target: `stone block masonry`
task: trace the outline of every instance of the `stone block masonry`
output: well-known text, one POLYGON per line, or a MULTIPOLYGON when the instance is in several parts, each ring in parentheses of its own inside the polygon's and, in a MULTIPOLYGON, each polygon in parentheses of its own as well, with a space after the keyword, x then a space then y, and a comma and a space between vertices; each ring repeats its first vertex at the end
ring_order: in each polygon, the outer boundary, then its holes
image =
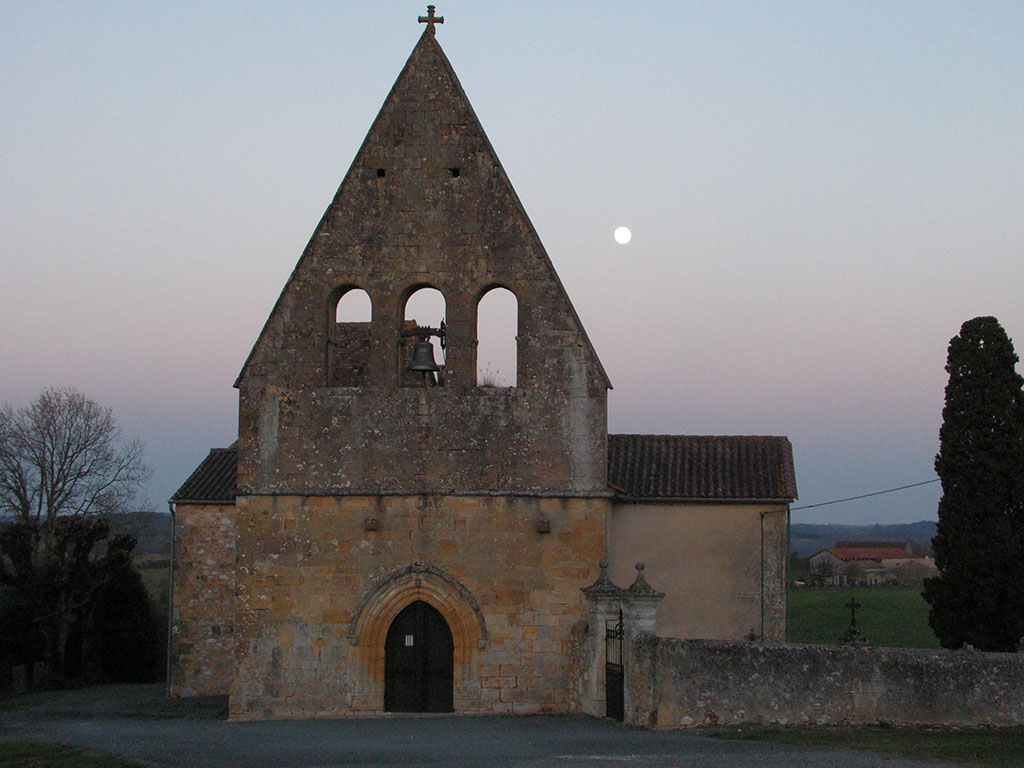
POLYGON ((871 723, 1004 726, 1024 724, 1024 654, 886 649, 841 646, 769 645, 644 637, 632 644, 627 674, 631 706, 625 717, 634 724, 662 728, 674 728, 722 724, 842 725, 871 723))
POLYGON ((171 668, 170 691, 173 696, 223 695, 228 693, 233 674, 235 575, 235 505, 203 505, 179 504, 175 512, 173 569, 175 582, 172 611, 171 668))
POLYGON ((250 496, 238 498, 236 668, 230 704, 232 718, 331 716, 380 713, 384 708, 384 638, 395 615, 413 600, 424 600, 440 612, 452 630, 455 658, 454 705, 456 712, 521 713, 571 711, 573 629, 587 614, 579 589, 593 581, 603 552, 607 499, 412 495, 381 497, 250 496), (538 533, 537 519, 550 520, 550 533, 538 533))

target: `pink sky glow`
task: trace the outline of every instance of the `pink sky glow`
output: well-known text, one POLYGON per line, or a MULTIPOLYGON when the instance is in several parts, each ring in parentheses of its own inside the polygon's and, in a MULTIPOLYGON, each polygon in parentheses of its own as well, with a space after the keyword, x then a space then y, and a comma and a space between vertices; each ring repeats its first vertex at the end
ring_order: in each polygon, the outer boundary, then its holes
MULTIPOLYGON (((943 398, 946 345, 965 319, 992 314, 1024 345, 1024 7, 1016 4, 688 2, 558 4, 519 2, 512 21, 506 4, 457 1, 437 6, 446 21, 436 32, 529 214, 611 378, 611 432, 789 435, 795 447, 801 506, 931 479, 943 398), (619 224, 633 230, 628 246, 612 240, 619 224)), ((421 3, 132 3, 74 4, 12 1, 0 5, 1 145, 0 400, 23 406, 48 385, 70 385, 114 409, 128 436, 145 440, 155 473, 145 495, 159 509, 211 447, 227 446, 237 434, 235 378, 286 280, 420 33, 421 3)), ((793 513, 796 522, 898 522, 935 518, 937 484, 873 499, 793 513)))

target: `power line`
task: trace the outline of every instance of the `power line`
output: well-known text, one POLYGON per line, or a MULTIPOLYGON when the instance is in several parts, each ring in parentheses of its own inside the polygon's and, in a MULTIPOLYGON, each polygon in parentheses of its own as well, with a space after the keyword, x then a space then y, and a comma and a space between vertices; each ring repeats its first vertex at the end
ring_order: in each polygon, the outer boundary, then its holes
POLYGON ((881 495, 938 482, 939 478, 880 491, 860 495, 821 503, 796 507, 792 507, 791 511, 820 507, 855 500, 881 495))

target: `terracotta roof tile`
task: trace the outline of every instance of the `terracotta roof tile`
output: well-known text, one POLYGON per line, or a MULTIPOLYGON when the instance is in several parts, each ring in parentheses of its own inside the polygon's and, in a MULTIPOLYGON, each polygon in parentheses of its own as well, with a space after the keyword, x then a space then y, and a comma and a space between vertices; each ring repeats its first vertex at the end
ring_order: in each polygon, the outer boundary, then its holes
POLYGON ((843 561, 856 560, 908 559, 916 559, 915 555, 908 553, 906 549, 895 547, 863 547, 834 547, 826 550, 843 561))
POLYGON ((889 548, 907 550, 908 542, 904 541, 859 540, 853 541, 836 541, 831 549, 858 548, 868 548, 872 549, 885 548, 889 548))
POLYGON ((792 501, 797 495, 791 444, 786 437, 762 436, 707 436, 635 435, 609 435, 608 452, 608 483, 626 498, 634 500, 741 501, 792 501))
MULTIPOLYGON (((797 495, 791 443, 786 437, 750 436, 608 435, 608 483, 625 498, 634 500, 737 501, 792 501, 797 495)), ((172 497, 173 502, 233 503, 235 495, 237 456, 236 445, 212 451, 172 497)))
POLYGON ((208 455, 172 497, 171 501, 177 503, 195 502, 210 503, 234 503, 236 492, 237 458, 237 443, 227 448, 211 449, 208 455))

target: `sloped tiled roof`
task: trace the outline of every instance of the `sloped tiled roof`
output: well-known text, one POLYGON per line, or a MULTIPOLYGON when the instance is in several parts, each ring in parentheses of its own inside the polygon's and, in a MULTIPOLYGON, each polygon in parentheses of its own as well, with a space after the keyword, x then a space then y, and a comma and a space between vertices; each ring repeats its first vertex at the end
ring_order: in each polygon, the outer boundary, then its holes
MULTIPOLYGON (((608 483, 624 498, 637 501, 767 501, 790 502, 797 496, 791 444, 786 437, 732 436, 608 435, 608 483)), ((237 456, 236 445, 226 448, 212 450, 170 500, 176 502, 233 503, 235 496, 237 456)))
POLYGON ((177 503, 195 502, 208 503, 234 503, 236 492, 237 458, 237 443, 227 448, 211 449, 208 455, 172 497, 171 501, 177 503))
POLYGON ((854 541, 836 541, 831 549, 865 548, 874 549, 899 549, 907 551, 908 546, 908 542, 904 541, 858 540, 854 541))
POLYGON ((909 552, 905 549, 897 547, 874 547, 862 546, 860 547, 834 547, 826 550, 836 557, 844 561, 861 560, 907 559, 917 558, 909 552))
POLYGON ((786 437, 764 436, 706 436, 634 435, 608 435, 608 483, 626 499, 638 501, 792 501, 797 495, 791 444, 786 437))

